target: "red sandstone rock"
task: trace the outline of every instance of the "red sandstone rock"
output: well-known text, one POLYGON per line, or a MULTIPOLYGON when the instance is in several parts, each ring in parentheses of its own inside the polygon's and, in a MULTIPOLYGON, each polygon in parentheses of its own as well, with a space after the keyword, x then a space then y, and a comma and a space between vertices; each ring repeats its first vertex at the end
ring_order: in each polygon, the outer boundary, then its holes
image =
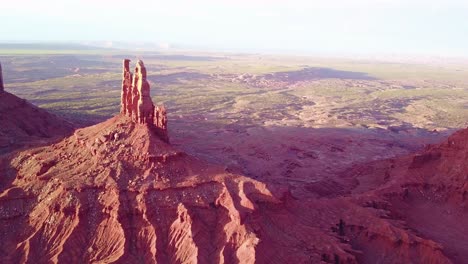
POLYGON ((55 140, 73 132, 73 125, 57 116, 31 104, 27 101, 5 91, 0 93, 0 154, 2 154, 24 146, 31 145, 43 144, 48 141, 55 140))
MULTIPOLYGON (((0 233, 3 239, 0 245, 0 262, 7 263, 26 261, 51 262, 190 263, 444 263, 458 262, 463 255, 464 240, 456 247, 448 246, 452 233, 445 239, 434 240, 408 229, 407 224, 414 226, 413 211, 424 212, 425 208, 416 204, 422 197, 416 196, 418 188, 404 192, 411 187, 402 182, 429 183, 429 178, 399 176, 404 167, 415 176, 415 168, 410 168, 413 157, 399 163, 388 161, 397 171, 386 179, 375 170, 369 176, 384 180, 378 185, 360 187, 355 184, 350 187, 350 192, 342 191, 338 195, 329 194, 327 199, 297 200, 284 188, 268 183, 263 183, 243 176, 225 172, 223 168, 208 164, 175 149, 166 143, 152 131, 152 126, 143 126, 132 121, 130 117, 120 115, 103 123, 76 131, 74 135, 56 144, 21 152, 13 156, 0 158, 1 183, 0 188, 0 233)), ((450 164, 455 156, 461 171, 447 168, 452 180, 462 176, 468 133, 457 133, 445 143, 428 149, 442 153, 438 160, 430 159, 416 170, 437 164, 450 164)), ((356 177, 358 183, 368 184, 366 172, 356 177)), ((463 195, 463 183, 453 182, 453 186, 463 195)))
POLYGON ((168 142, 169 140, 167 125, 167 117, 166 110, 164 105, 160 105, 162 106, 156 106, 154 109, 154 124, 156 132, 162 138, 166 141, 168 142))
MULTIPOLYGON (((441 245, 439 251, 452 261, 443 263, 464 263, 468 256, 468 186, 467 182, 468 168, 468 128, 457 132, 441 144, 429 146, 423 151, 415 154, 358 166, 353 170, 347 172, 347 177, 352 178, 355 184, 351 191, 355 199, 369 207, 384 211, 387 217, 397 219, 426 239, 432 241, 433 245, 441 245)), ((425 253, 429 256, 429 252, 425 253)))
POLYGON ((146 124, 152 127, 156 134, 160 136, 164 140, 168 142, 169 139, 167 131, 167 116, 165 106, 159 106, 155 107, 151 98, 150 91, 150 86, 147 80, 147 73, 143 61, 138 60, 133 77, 129 70, 129 64, 130 60, 124 58, 123 65, 123 75, 121 97, 121 113, 132 118, 133 121, 139 124, 146 124))
POLYGON ((136 84, 139 96, 137 110, 138 108, 138 117, 137 122, 141 124, 153 124, 153 119, 154 111, 153 113, 154 106, 152 100, 150 96, 150 87, 148 82, 146 78, 146 69, 142 61, 139 60, 135 69, 135 75, 133 76, 138 76, 136 84))
MULTIPOLYGON (((299 230, 290 232, 287 225, 303 225, 293 219, 284 219, 261 228, 263 220, 281 218, 284 212, 263 208, 267 206, 282 208, 281 195, 273 194, 265 184, 242 176, 226 173, 222 167, 213 166, 175 150, 154 134, 148 126, 142 126, 131 122, 129 117, 119 116, 100 124, 76 131, 74 136, 52 146, 20 153, 10 161, 17 174, 12 171, 4 178, 12 179, 16 177, 14 185, 2 185, 0 191, 0 231, 4 242, 0 246, 0 261, 4 263, 33 259, 37 262, 96 262, 149 263, 254 263, 258 258, 273 263, 287 259, 302 262, 312 259, 320 261, 320 254, 312 255, 303 250, 296 252, 302 238, 299 230), (275 258, 268 254, 256 254, 256 247, 261 245, 279 253, 275 258), (116 141, 95 140, 116 133, 126 136, 116 141), (275 241, 295 242, 287 248, 275 241), (52 161, 48 160, 50 156, 57 157, 52 161), (261 213, 268 211, 273 215, 261 213), (82 142, 87 146, 84 150, 82 142)), ((331 241, 318 246, 333 256, 338 255, 352 260, 353 256, 327 246, 331 241)), ((322 236, 323 241, 336 240, 325 233, 305 239, 310 242, 322 236)), ((308 243, 305 247, 312 251, 314 243, 308 243)), ((8 164, 0 160, 0 167, 8 164)))
MULTIPOLYGON (((149 116, 143 104, 147 99, 143 64, 138 63, 130 92, 131 104, 122 104, 132 110, 97 125, 75 131, 74 135, 54 144, 0 156, 0 263, 78 263, 305 263, 463 263, 468 257, 468 214, 467 210, 468 188, 468 129, 457 132, 442 144, 431 146, 417 154, 358 166, 332 182, 333 188, 329 187, 330 183, 318 182, 313 190, 327 193, 314 198, 299 200, 285 187, 226 172, 222 167, 211 165, 177 150, 167 143, 161 133, 167 136, 167 120, 165 107, 153 107, 149 116), (142 101, 142 111, 135 102, 142 101)), ((35 133, 43 117, 40 110, 6 92, 0 95, 0 115, 14 111, 15 115, 2 115, 2 124, 14 124, 23 120, 34 123, 24 133, 35 133)), ((20 123, 18 131, 31 124, 20 123)))
POLYGON ((163 129, 167 129, 167 121, 166 110, 164 106, 164 105, 160 106, 157 106, 155 109, 155 115, 154 113, 155 119, 155 126, 160 128, 163 129))
POLYGON ((131 116, 133 107, 132 106, 132 98, 131 94, 132 90, 132 75, 129 69, 129 64, 130 60, 126 59, 124 59, 123 64, 123 75, 121 97, 121 113, 123 114, 127 114, 127 113, 131 116))

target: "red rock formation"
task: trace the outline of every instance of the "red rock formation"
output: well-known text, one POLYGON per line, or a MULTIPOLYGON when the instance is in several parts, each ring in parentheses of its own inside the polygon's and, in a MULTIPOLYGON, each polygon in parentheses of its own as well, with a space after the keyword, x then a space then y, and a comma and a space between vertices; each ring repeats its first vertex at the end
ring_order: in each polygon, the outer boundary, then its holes
POLYGON ((6 91, 0 92, 0 154, 2 154, 28 145, 32 146, 62 137, 73 132, 73 125, 65 120, 38 107, 6 91))
POLYGON ((446 141, 440 144, 428 146, 425 150, 415 154, 358 166, 353 170, 347 171, 347 177, 354 179, 355 185, 351 191, 354 197, 362 204, 367 207, 382 211, 387 218, 397 220, 434 245, 450 260, 442 263, 464 263, 468 258, 468 185, 467 181, 468 169, 468 128, 459 131, 450 136, 446 141))
MULTIPOLYGON (((145 77, 143 64, 138 62, 133 84, 131 109, 137 115, 122 114, 96 125, 78 130, 71 136, 49 145, 0 156, 0 263, 242 263, 465 263, 468 258, 468 186, 467 182, 468 166, 468 129, 457 132, 442 144, 430 146, 421 153, 360 166, 333 180, 337 188, 318 188, 329 192, 320 198, 298 199, 286 188, 267 181, 262 182, 240 175, 227 172, 221 167, 209 164, 175 149, 156 131, 167 133, 166 109, 162 106, 152 109, 152 114, 148 114, 143 102, 149 98, 149 86, 143 85, 145 77), (134 102, 143 101, 141 111, 134 102), (135 93, 139 100, 133 101, 135 93)), ((1 93, 0 98, 0 111, 2 106, 1 99, 9 93, 1 93)), ((15 113, 23 109, 20 101, 15 113)), ((7 97, 7 103, 14 100, 7 97)))
POLYGON ((133 107, 132 106, 132 95, 131 97, 132 89, 132 75, 129 69, 129 64, 130 60, 124 58, 123 63, 123 75, 121 97, 121 113, 123 114, 127 114, 127 113, 131 116, 133 107))
POLYGON ((3 92, 4 90, 3 78, 2 71, 2 67, 0 62, 0 92, 3 92))
POLYGON ((153 124, 154 105, 150 96, 150 87, 148 82, 146 78, 146 69, 142 61, 139 60, 135 69, 134 79, 135 78, 137 79, 134 82, 136 85, 138 93, 137 116, 137 122, 141 124, 153 124))
POLYGON ((74 129, 72 124, 30 103, 29 102, 3 90, 3 85, 2 68, 0 63, 0 155, 22 147, 43 144, 48 141, 52 141, 71 133, 74 129))
MULTIPOLYGON (((286 189, 243 176, 225 172, 223 168, 208 164, 175 149, 157 137, 149 127, 132 122, 130 117, 120 115, 98 125, 77 130, 74 135, 50 146, 23 151, 10 157, 0 157, 0 173, 4 182, 0 186, 0 263, 36 262, 165 263, 451 263, 450 253, 440 244, 412 232, 393 210, 390 203, 379 192, 390 194, 385 184, 373 191, 312 200, 295 200, 286 189)), ((458 140, 448 148, 461 148, 464 141, 458 140)), ((463 240, 457 249, 463 249, 463 240)))
POLYGON ((154 124, 156 132, 162 138, 167 141, 169 140, 167 126, 167 117, 166 110, 164 105, 160 105, 162 106, 156 106, 154 109, 154 124))
POLYGON ((129 64, 130 60, 124 58, 123 65, 123 75, 121 97, 121 113, 130 117, 131 117, 132 121, 141 124, 146 124, 151 127, 161 138, 167 142, 169 139, 167 131, 167 118, 165 106, 159 106, 155 107, 151 98, 150 91, 150 86, 147 80, 147 73, 143 61, 138 60, 133 77, 129 70, 129 64))

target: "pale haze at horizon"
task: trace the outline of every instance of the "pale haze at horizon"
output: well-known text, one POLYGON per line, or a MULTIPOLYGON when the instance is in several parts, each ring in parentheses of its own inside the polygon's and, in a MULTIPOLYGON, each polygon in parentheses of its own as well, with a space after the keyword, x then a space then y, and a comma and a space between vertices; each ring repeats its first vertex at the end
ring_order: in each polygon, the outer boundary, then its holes
POLYGON ((261 0, 217 1, 211 0, 189 1, 184 0, 166 1, 156 1, 144 0, 137 1, 45 0, 40 1, 28 0, 2 1, 0 12, 0 42, 23 41, 93 41, 156 42, 164 45, 176 45, 206 49, 265 52, 280 51, 302 53, 344 53, 371 54, 386 53, 445 56, 468 56, 468 1, 458 0, 437 1, 407 0, 367 0, 345 1, 336 0, 320 1, 271 1, 261 0))

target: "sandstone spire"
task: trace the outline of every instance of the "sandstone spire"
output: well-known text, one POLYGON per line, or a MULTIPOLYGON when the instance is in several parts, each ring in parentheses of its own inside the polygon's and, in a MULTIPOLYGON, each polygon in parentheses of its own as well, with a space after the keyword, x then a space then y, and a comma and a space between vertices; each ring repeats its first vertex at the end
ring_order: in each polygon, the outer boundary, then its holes
POLYGON ((130 71, 129 59, 123 59, 123 73, 121 97, 121 114, 131 117, 132 121, 139 124, 148 124, 163 140, 168 141, 167 126, 167 118, 165 106, 159 106, 155 107, 151 98, 150 91, 150 86, 147 80, 147 75, 146 68, 142 60, 138 60, 133 76, 130 71))
POLYGON ((135 70, 134 79, 134 83, 136 87, 138 99, 137 104, 137 122, 141 124, 148 123, 153 124, 154 105, 150 96, 150 88, 149 84, 146 79, 146 69, 142 60, 138 60, 135 70))
POLYGON ((124 59, 123 62, 123 75, 121 97, 121 113, 124 114, 130 113, 131 115, 132 106, 131 108, 132 100, 131 102, 132 75, 129 69, 129 64, 130 60, 128 59, 124 59))
POLYGON ((2 71, 2 67, 0 62, 0 92, 4 91, 3 78, 2 71))

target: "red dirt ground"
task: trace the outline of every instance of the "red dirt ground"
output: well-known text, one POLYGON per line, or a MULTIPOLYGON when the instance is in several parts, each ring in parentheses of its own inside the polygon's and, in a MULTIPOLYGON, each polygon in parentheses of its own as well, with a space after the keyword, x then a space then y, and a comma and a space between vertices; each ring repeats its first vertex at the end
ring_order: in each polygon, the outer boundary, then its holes
POLYGON ((127 117, 119 115, 97 125, 77 130, 73 135, 53 144, 7 154, 0 157, 1 184, 0 189, 0 259, 2 263, 43 262, 191 263, 455 263, 462 263, 467 257, 466 234, 468 130, 457 132, 442 144, 431 146, 421 153, 357 166, 337 176, 334 188, 323 186, 327 192, 314 198, 300 199, 285 188, 265 180, 260 181, 226 171, 224 167, 215 166, 181 152, 163 141, 146 125, 135 124, 127 117))

